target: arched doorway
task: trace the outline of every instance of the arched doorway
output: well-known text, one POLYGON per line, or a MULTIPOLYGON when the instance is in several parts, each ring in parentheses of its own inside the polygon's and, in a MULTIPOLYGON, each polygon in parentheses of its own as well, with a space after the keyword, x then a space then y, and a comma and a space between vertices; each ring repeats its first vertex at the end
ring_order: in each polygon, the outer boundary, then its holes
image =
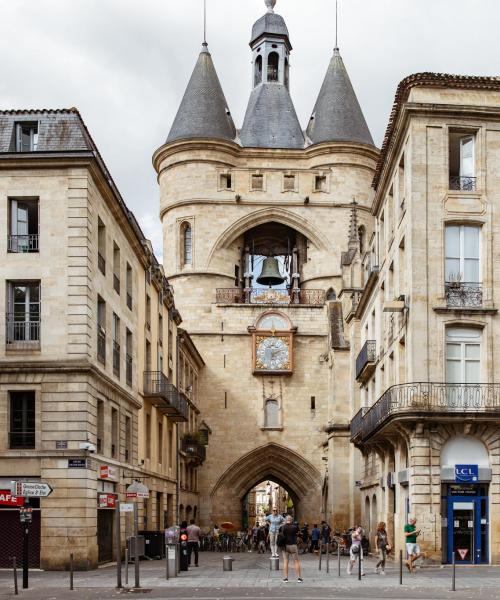
POLYGON ((244 497, 242 504, 242 528, 246 529, 255 525, 264 524, 268 515, 271 514, 273 508, 276 507, 280 515, 290 514, 295 520, 295 506, 296 500, 293 494, 282 484, 271 479, 267 479, 252 487, 244 497))
POLYGON ((245 498, 252 489, 261 482, 271 481, 286 490, 293 503, 294 516, 297 520, 311 522, 321 520, 321 506, 322 478, 320 472, 300 455, 292 450, 274 443, 269 443, 253 450, 242 457, 226 470, 214 487, 211 494, 211 521, 215 523, 227 520, 232 522, 239 527, 243 526, 242 509, 245 498))

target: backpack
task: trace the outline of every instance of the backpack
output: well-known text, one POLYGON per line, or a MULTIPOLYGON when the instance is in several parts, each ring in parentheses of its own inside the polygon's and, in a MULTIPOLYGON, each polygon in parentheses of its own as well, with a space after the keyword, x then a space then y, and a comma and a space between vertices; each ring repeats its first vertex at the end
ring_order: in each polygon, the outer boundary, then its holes
POLYGON ((283 532, 283 526, 279 529, 278 533, 276 543, 279 548, 284 548, 286 545, 286 541, 285 536, 283 532))

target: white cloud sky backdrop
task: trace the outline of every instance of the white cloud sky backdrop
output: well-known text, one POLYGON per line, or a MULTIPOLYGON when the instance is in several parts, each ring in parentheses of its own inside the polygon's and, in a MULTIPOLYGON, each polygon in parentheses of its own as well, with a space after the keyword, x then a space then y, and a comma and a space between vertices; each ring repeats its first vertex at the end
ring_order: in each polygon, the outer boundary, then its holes
MULTIPOLYGON (((198 55, 202 39, 204 0, 0 0, 0 109, 78 107, 126 201, 161 255, 161 231, 158 215, 158 191, 150 156, 165 140, 198 55)), ((376 144, 380 146, 398 82, 409 73, 428 71, 481 75, 500 75, 499 0, 339 0, 339 46, 376 144)), ((292 95, 302 126, 306 126, 334 47, 335 0, 279 0, 275 10, 286 18, 293 46, 291 80, 292 95)), ((251 55, 248 45, 252 25, 265 11, 264 0, 208 0, 208 44, 236 125, 241 127, 250 91, 251 55)))

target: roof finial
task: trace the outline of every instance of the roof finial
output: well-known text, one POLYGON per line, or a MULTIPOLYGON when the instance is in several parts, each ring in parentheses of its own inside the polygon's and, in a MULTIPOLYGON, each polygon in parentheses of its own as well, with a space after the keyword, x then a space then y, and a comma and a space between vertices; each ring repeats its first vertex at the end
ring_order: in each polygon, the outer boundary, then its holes
POLYGON ((335 9, 335 46, 334 50, 337 51, 339 50, 338 45, 338 0, 336 0, 335 9))
POLYGON ((276 4, 277 0, 265 0, 265 4, 267 7, 269 13, 273 13, 274 12, 274 8, 276 4))
POLYGON ((348 247, 353 249, 357 249, 359 244, 358 220, 357 215, 357 208, 358 204, 354 196, 351 205, 351 211, 349 231, 349 242, 348 247))
POLYGON ((203 44, 205 45, 207 44, 206 35, 207 24, 206 15, 206 0, 204 0, 204 27, 203 44))

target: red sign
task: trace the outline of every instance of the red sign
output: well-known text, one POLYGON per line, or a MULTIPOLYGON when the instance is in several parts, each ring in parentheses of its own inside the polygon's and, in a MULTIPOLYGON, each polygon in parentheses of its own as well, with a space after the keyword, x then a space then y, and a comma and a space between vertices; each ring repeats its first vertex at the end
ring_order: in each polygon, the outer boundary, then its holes
POLYGON ((457 549, 457 551, 459 554, 462 560, 464 560, 468 553, 468 549, 457 549))
POLYGON ((24 506, 24 497, 18 497, 12 496, 10 490, 0 490, 0 505, 7 506, 12 506, 19 507, 24 506))
POLYGON ((98 493, 98 508, 110 508, 115 509, 116 505, 117 495, 108 493, 98 493))
POLYGON ((116 470, 114 467, 107 465, 102 465, 100 466, 99 477, 101 479, 116 479, 116 470))

